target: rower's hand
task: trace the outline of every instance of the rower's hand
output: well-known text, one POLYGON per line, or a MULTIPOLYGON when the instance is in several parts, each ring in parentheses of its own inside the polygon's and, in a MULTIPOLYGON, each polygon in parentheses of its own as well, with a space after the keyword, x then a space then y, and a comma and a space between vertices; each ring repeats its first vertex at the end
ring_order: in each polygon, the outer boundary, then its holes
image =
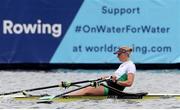
POLYGON ((116 82, 117 78, 115 75, 113 75, 110 77, 113 82, 116 82))

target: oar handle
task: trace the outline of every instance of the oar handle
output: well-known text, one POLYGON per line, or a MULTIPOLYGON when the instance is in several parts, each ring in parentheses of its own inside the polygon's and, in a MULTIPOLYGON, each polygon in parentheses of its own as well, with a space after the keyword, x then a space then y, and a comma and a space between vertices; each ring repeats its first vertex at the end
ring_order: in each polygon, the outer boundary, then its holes
POLYGON ((71 83, 71 85, 83 83, 86 83, 96 81, 100 80, 102 79, 98 79, 94 80, 88 80, 75 82, 71 83))

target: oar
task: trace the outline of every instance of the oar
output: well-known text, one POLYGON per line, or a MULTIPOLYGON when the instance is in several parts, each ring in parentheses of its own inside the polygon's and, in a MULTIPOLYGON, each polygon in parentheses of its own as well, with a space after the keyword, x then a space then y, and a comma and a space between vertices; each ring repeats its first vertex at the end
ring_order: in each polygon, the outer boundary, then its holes
MULTIPOLYGON (((59 97, 61 97, 67 94, 81 89, 91 86, 96 86, 94 87, 98 86, 95 84, 100 84, 102 82, 107 80, 100 80, 95 83, 94 82, 96 81, 92 81, 92 83, 79 88, 68 91, 58 95, 52 96, 45 96, 40 98, 40 100, 44 100, 51 102, 52 99, 59 97)), ((43 102, 44 102, 45 101, 43 101, 43 102)))
MULTIPOLYGON (((43 87, 36 88, 23 90, 16 91, 5 93, 0 94, 0 96, 5 95, 9 95, 23 92, 27 92, 39 90, 47 89, 59 87, 64 87, 64 86, 62 83, 58 85, 55 85, 43 87)), ((95 81, 97 81, 101 79, 97 79, 95 80, 88 80, 75 82, 69 83, 69 87, 70 86, 76 85, 77 86, 76 84, 85 83, 95 81)))

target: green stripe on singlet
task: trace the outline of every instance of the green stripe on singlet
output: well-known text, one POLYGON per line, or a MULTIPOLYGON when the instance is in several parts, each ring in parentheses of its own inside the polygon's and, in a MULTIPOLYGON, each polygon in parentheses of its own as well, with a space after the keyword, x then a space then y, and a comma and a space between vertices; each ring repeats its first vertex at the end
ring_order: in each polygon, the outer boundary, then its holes
POLYGON ((125 73, 117 80, 120 81, 126 81, 128 79, 128 75, 125 73))

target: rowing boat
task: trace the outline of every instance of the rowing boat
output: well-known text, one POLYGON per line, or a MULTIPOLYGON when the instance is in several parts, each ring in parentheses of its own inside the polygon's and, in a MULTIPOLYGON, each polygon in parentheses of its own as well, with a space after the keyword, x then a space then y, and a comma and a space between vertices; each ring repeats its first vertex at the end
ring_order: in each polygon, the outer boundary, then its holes
POLYGON ((156 99, 165 99, 169 98, 180 99, 180 94, 151 94, 144 92, 136 93, 132 93, 124 92, 110 86, 103 84, 102 82, 109 80, 107 79, 99 79, 95 80, 89 80, 74 82, 68 83, 63 82, 59 85, 54 85, 42 87, 35 88, 23 90, 19 90, 0 94, 0 99, 1 99, 5 97, 10 97, 16 100, 20 100, 24 101, 26 100, 30 101, 35 100, 38 102, 66 102, 80 100, 94 100, 111 99, 126 99, 137 100, 156 99), (108 96, 67 96, 67 94, 90 86, 95 87, 98 85, 100 85, 112 90, 113 91, 118 95, 108 96), (39 90, 48 89, 58 87, 62 87, 66 88, 71 86, 75 86, 77 84, 81 84, 82 83, 90 83, 84 86, 80 86, 78 85, 78 88, 70 90, 60 94, 56 95, 46 95, 48 94, 40 95, 33 95, 26 93, 29 92, 39 90), (17 95, 17 93, 22 93, 22 95, 17 95))
MULTIPOLYGON (((118 99, 136 100, 140 101, 145 100, 149 100, 149 99, 153 100, 158 99, 164 99, 173 98, 179 100, 180 98, 180 94, 154 94, 140 93, 137 93, 129 95, 125 95, 119 96, 121 95, 107 96, 69 96, 57 97, 51 100, 51 101, 56 102, 68 102, 82 100, 97 100, 112 99, 116 99, 120 100, 118 99)), ((40 101, 40 100, 41 97, 45 95, 33 95, 29 96, 21 95, 17 95, 13 97, 12 98, 19 101, 40 101)), ((41 100, 42 103, 44 101, 42 100, 41 100)))

